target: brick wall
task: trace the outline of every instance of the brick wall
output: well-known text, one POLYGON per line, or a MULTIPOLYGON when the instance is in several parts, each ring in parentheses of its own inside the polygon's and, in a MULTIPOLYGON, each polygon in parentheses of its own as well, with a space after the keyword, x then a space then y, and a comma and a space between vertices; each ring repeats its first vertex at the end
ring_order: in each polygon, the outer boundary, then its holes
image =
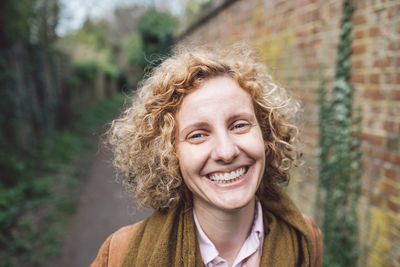
MULTIPOLYGON (((361 251, 360 266, 400 266, 400 1, 376 0, 354 0, 356 11, 353 18, 354 36, 352 62, 352 80, 355 89, 354 94, 355 105, 359 105, 362 110, 363 163, 362 192, 359 203, 359 220, 361 251)), ((329 88, 333 79, 336 48, 339 37, 339 24, 342 10, 341 1, 329 0, 298 0, 294 1, 272 0, 240 0, 227 7, 191 32, 188 38, 205 42, 218 42, 227 45, 244 39, 258 49, 262 60, 268 66, 272 75, 302 101, 304 110, 302 117, 301 134, 305 164, 302 168, 298 168, 294 171, 289 191, 302 211, 319 217, 315 207, 317 172, 317 148, 319 135, 318 122, 318 87, 322 78, 326 80, 329 88)))

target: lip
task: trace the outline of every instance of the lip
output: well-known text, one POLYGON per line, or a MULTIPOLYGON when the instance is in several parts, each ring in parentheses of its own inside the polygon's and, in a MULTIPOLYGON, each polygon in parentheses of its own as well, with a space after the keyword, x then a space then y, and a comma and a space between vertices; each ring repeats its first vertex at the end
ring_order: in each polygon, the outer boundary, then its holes
MULTIPOLYGON (((207 174, 207 177, 205 178, 207 181, 207 182, 214 186, 221 188, 231 188, 238 187, 245 183, 251 175, 252 171, 252 166, 248 166, 244 165, 246 166, 242 166, 234 168, 231 171, 235 170, 242 167, 246 167, 247 169, 247 171, 245 175, 235 181, 228 183, 218 183, 211 180, 207 174)), ((223 171, 219 171, 217 172, 222 172, 223 171)), ((228 170, 225 172, 229 172, 228 170)), ((215 173, 217 173, 216 172, 212 172, 215 173)))

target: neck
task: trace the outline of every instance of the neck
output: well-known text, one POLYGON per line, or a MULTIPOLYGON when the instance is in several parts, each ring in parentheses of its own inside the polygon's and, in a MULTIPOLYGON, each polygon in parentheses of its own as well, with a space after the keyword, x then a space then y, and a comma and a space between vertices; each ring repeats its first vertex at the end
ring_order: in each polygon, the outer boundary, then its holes
POLYGON ((203 231, 216 247, 221 257, 228 261, 229 266, 231 266, 245 241, 251 229, 254 220, 255 202, 255 198, 244 207, 231 211, 221 210, 214 207, 210 207, 203 203, 194 199, 194 207, 198 221, 203 231))

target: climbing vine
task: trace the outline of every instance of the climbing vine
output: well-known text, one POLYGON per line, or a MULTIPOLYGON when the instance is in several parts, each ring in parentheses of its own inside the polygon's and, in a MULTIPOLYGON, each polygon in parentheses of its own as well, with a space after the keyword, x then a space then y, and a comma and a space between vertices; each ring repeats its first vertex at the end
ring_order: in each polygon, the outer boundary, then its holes
POLYGON ((340 41, 338 45, 333 88, 329 98, 327 92, 325 82, 320 85, 320 110, 319 114, 320 126, 320 150, 318 203, 320 203, 323 214, 322 228, 324 239, 324 266, 356 266, 358 258, 358 236, 356 207, 359 195, 359 182, 361 174, 361 111, 353 111, 353 101, 352 96, 353 88, 350 82, 352 43, 352 16, 354 12, 354 7, 349 0, 344 0, 341 24, 340 41))

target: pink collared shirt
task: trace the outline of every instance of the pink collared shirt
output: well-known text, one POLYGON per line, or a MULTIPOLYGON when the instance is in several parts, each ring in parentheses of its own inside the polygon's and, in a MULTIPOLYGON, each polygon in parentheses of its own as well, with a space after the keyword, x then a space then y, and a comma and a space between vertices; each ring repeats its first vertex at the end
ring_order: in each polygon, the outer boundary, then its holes
MULTIPOLYGON (((259 266, 261 261, 262 250, 264 238, 264 227, 263 222, 262 209, 261 205, 259 201, 256 202, 255 215, 253 225, 250 233, 240 250, 236 258, 232 267, 250 267, 259 266)), ((203 262, 206 267, 212 267, 216 266, 221 267, 228 267, 227 261, 219 256, 219 253, 215 246, 203 231, 198 221, 198 220, 195 212, 193 208, 193 214, 196 227, 200 250, 203 262)))

